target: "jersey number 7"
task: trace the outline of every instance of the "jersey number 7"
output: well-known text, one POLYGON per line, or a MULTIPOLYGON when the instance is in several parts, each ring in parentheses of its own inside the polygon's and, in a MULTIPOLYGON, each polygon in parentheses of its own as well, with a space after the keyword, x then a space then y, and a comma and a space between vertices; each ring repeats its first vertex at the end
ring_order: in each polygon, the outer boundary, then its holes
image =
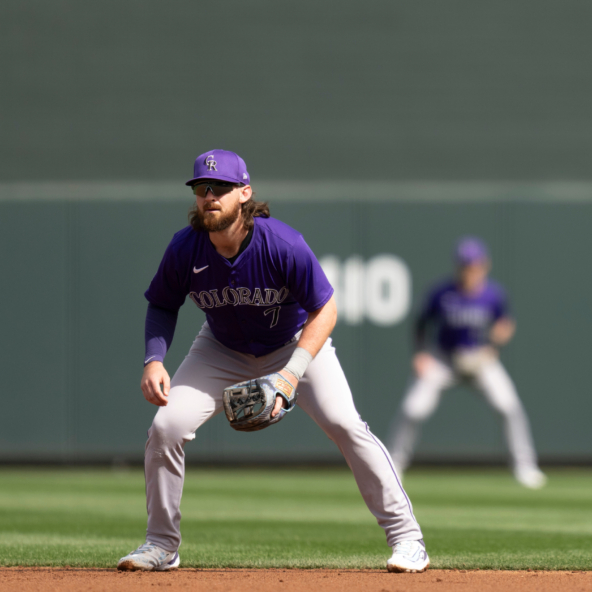
POLYGON ((282 307, 279 306, 268 309, 264 312, 264 316, 266 316, 272 313, 272 319, 271 323, 270 328, 272 328, 277 325, 279 318, 280 308, 282 307))

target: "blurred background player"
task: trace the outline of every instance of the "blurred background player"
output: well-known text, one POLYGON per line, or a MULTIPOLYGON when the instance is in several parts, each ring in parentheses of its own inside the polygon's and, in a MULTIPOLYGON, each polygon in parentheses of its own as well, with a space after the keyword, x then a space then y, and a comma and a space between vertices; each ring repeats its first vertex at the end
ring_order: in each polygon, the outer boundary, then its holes
POLYGON ((460 240, 456 246, 455 257, 457 269, 455 277, 438 285, 430 291, 416 323, 415 333, 416 351, 413 360, 415 377, 403 399, 399 415, 392 428, 388 440, 388 448, 399 473, 404 472, 410 462, 420 425, 433 414, 439 402, 442 391, 460 382, 467 382, 480 390, 488 403, 502 418, 514 476, 523 486, 536 489, 545 485, 546 477, 539 469, 527 417, 514 385, 498 357, 498 350, 511 339, 515 331, 515 323, 509 314, 506 297, 502 287, 488 278, 491 265, 486 245, 477 238, 468 237, 460 240))

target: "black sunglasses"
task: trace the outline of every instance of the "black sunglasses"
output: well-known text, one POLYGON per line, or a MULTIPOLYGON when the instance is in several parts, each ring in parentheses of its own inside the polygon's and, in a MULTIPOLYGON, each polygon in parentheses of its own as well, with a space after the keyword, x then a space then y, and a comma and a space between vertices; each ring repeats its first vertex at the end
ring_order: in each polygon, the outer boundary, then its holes
POLYGON ((232 191, 236 187, 242 186, 242 184, 220 181, 203 181, 192 185, 193 194, 204 199, 207 195, 209 189, 215 197, 220 197, 232 191))

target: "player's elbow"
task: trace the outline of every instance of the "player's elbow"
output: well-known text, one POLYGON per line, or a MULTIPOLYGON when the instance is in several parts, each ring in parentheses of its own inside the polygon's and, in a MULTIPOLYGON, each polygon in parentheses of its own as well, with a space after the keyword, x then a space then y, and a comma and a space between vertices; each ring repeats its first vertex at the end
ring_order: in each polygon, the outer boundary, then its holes
POLYGON ((328 336, 330 335, 337 321, 337 309, 334 297, 332 297, 325 305, 308 315, 307 325, 314 325, 319 330, 323 332, 328 336))
POLYGON ((334 296, 332 296, 330 300, 327 302, 323 308, 323 313, 326 314, 326 321, 331 330, 332 331, 336 324, 338 316, 338 313, 336 303, 334 296))
POLYGON ((515 320, 511 319, 508 319, 508 329, 509 339, 511 339, 514 335, 516 331, 516 324, 515 320))
POLYGON ((513 337, 516 329, 516 325, 514 320, 507 318, 502 318, 496 323, 492 329, 491 337, 494 344, 500 346, 507 344, 513 337))

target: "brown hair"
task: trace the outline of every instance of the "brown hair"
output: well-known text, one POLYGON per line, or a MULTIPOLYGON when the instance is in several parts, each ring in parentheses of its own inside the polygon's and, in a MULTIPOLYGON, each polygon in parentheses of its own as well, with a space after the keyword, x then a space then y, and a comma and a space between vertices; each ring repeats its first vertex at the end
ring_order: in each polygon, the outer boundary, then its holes
MULTIPOLYGON (((241 205, 241 214, 244 228, 247 230, 251 230, 254 225, 253 217, 259 217, 270 218, 270 210, 267 202, 256 201, 252 198, 241 205)), ((204 229, 201 224, 197 204, 195 204, 188 213, 188 220, 193 229, 197 232, 203 231, 204 229)), ((252 197, 256 194, 253 192, 252 197)))

